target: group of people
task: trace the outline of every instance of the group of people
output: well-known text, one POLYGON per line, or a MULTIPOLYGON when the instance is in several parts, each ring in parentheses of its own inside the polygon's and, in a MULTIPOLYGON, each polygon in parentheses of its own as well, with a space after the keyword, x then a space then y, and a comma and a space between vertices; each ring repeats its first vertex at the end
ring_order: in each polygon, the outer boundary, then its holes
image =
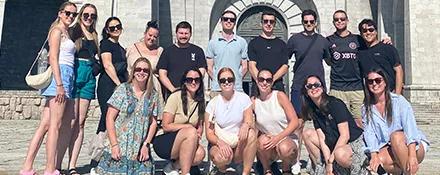
POLYGON ((287 43, 275 36, 273 30, 277 23, 275 13, 263 12, 261 18, 262 33, 248 43, 234 32, 238 15, 228 10, 223 12, 220 21, 223 30, 210 40, 206 51, 190 42, 193 27, 185 20, 176 25, 176 43, 164 49, 158 46, 159 27, 155 21, 148 22, 142 39, 125 49, 118 42, 123 30, 122 22, 116 17, 106 19, 100 43, 95 27, 98 15, 94 4, 85 4, 78 12, 75 3, 65 2, 58 11, 58 17, 49 30, 49 62, 53 71, 53 79, 50 85, 41 92, 47 98, 40 125, 30 143, 26 159, 20 174, 25 175, 34 175, 33 162, 47 132, 45 175, 60 174, 61 164, 65 151, 69 152, 69 174, 79 174, 76 169, 78 157, 84 137, 84 125, 90 101, 95 98, 95 89, 101 111, 97 134, 105 133, 109 142, 94 170, 96 174, 154 174, 154 161, 151 154, 152 148, 159 157, 170 161, 163 169, 165 174, 200 174, 199 165, 208 154, 215 167, 211 173, 222 174, 232 165, 241 174, 250 174, 256 157, 258 161, 256 170, 260 175, 299 173, 299 155, 302 141, 308 151, 312 166, 312 174, 364 174, 368 171, 379 172, 415 174, 429 147, 429 142, 417 127, 410 103, 401 95, 403 83, 403 72, 396 49, 387 41, 381 42, 377 37, 377 26, 373 20, 365 19, 359 25, 360 36, 347 31, 348 17, 345 11, 339 10, 334 13, 332 20, 337 32, 326 38, 315 32, 317 20, 315 11, 305 9, 301 15, 304 31, 291 36, 287 43), (290 96, 284 93, 283 77, 288 71, 288 59, 294 55, 295 59, 293 84, 290 96), (249 96, 243 92, 242 81, 248 70, 252 78, 252 89, 249 96), (324 80, 323 59, 331 67, 329 95, 324 80), (209 98, 205 98, 204 76, 206 72, 210 79, 209 98), (303 129, 307 120, 313 120, 314 129, 303 129), (210 144, 204 146, 201 141, 204 135, 210 144), (276 163, 281 159, 281 167, 276 163))

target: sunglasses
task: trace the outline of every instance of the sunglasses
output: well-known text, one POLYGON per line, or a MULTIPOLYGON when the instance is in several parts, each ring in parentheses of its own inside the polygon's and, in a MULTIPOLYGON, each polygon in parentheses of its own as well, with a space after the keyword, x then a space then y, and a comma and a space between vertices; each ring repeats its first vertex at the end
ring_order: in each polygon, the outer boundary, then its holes
POLYGON ((271 24, 271 25, 275 24, 275 22, 277 21, 273 20, 264 19, 262 20, 263 24, 271 24))
POLYGON ((362 31, 362 33, 366 33, 367 31, 371 33, 375 31, 375 28, 363 28, 362 31))
POLYGON ((77 12, 72 12, 64 10, 64 11, 61 12, 64 13, 66 16, 75 18, 78 14, 77 12))
POLYGON ((383 82, 383 78, 376 78, 372 79, 367 79, 367 84, 369 85, 373 85, 374 83, 379 84, 381 84, 383 82))
POLYGON ((346 18, 334 18, 333 21, 336 22, 341 21, 342 22, 346 21, 346 18))
POLYGON ((135 68, 134 67, 134 72, 141 72, 141 71, 145 73, 150 73, 150 69, 146 68, 142 68, 139 67, 135 68))
POLYGON ((184 81, 186 82, 184 83, 190 84, 194 82, 197 84, 200 84, 201 82, 201 78, 199 77, 194 78, 192 77, 186 77, 184 81))
POLYGON ((270 84, 271 83, 273 82, 273 78, 268 78, 258 77, 257 80, 258 82, 263 83, 265 81, 270 84))
POLYGON ((97 18, 97 15, 92 13, 91 14, 87 13, 83 13, 83 17, 84 19, 88 19, 89 17, 94 20, 98 19, 97 18))
POLYGON ((307 90, 315 89, 318 88, 322 87, 321 83, 314 83, 310 84, 306 84, 305 87, 307 90))
POLYGON ((233 83, 235 82, 235 78, 231 77, 226 77, 228 78, 220 78, 219 80, 220 84, 233 83))
POLYGON ((109 28, 110 32, 114 32, 114 31, 123 29, 122 24, 119 24, 115 26, 111 26, 107 27, 109 28))
POLYGON ((303 20, 303 24, 310 24, 308 23, 312 24, 315 24, 315 20, 303 20))
POLYGON ((223 22, 227 22, 228 21, 234 23, 236 22, 236 18, 224 17, 221 18, 223 22))

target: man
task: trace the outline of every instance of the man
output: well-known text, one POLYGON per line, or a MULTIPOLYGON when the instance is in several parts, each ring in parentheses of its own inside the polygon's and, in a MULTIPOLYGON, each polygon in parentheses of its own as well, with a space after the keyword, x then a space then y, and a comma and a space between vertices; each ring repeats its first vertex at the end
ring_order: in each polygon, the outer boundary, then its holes
POLYGON ((349 21, 348 17, 345 11, 341 10, 336 10, 333 15, 333 23, 336 29, 335 33, 327 37, 327 38, 331 45, 330 50, 332 58, 327 63, 331 66, 330 83, 330 95, 334 96, 342 100, 352 114, 358 126, 362 128, 361 107, 363 102, 364 96, 362 81, 358 60, 358 51, 366 48, 365 43, 360 35, 353 34, 346 28, 349 21))
POLYGON ((397 94, 401 94, 403 86, 403 75, 404 77, 403 69, 400 63, 400 59, 396 49, 394 46, 380 42, 378 39, 377 30, 377 25, 373 20, 369 19, 365 19, 360 22, 358 28, 364 39, 368 48, 369 49, 363 50, 359 53, 359 61, 362 74, 365 77, 369 70, 377 68, 381 68, 386 72, 389 79, 390 90, 397 94))
POLYGON ((231 11, 227 10, 222 13, 221 19, 222 29, 220 34, 209 41, 207 50, 206 54, 207 60, 206 60, 208 67, 208 74, 211 79, 211 92, 210 96, 213 97, 218 94, 221 90, 218 83, 217 76, 219 70, 224 67, 228 67, 233 70, 236 78, 235 81, 235 90, 243 91, 242 84, 242 77, 246 74, 247 70, 247 43, 245 39, 237 35, 235 35, 233 31, 235 26, 236 19, 236 14, 231 11))
POLYGON ((159 70, 159 79, 164 87, 165 91, 164 98, 168 98, 169 94, 173 92, 181 86, 181 79, 185 71, 191 68, 197 67, 204 75, 206 67, 206 61, 205 56, 203 50, 199 47, 193 44, 189 43, 191 37, 192 31, 191 25, 188 22, 184 21, 177 24, 176 29, 176 36, 177 42, 171 46, 165 49, 161 55, 157 65, 157 69, 159 70))
MULTIPOLYGON (((301 138, 304 122, 301 118, 301 107, 302 103, 301 96, 301 92, 302 86, 306 78, 311 75, 317 75, 320 79, 324 81, 324 70, 322 61, 330 57, 328 47, 329 49, 329 42, 324 37, 314 31, 317 25, 316 14, 313 10, 304 10, 301 15, 304 31, 293 35, 289 39, 287 45, 289 59, 294 53, 296 61, 293 70, 294 75, 291 93, 291 101, 295 109, 297 115, 300 119, 300 126, 295 132, 299 139, 298 143, 301 143, 301 138)), ((299 164, 292 167, 296 174, 299 170, 299 164)), ((300 158, 300 154, 298 154, 297 161, 300 158)), ((302 145, 298 145, 300 149, 302 145)))
POLYGON ((273 79, 274 83, 272 89, 281 91, 285 91, 284 90, 283 76, 287 73, 288 69, 288 61, 286 43, 280 39, 273 35, 273 31, 276 24, 276 18, 274 12, 266 11, 262 13, 261 19, 262 29, 262 33, 257 37, 253 39, 249 42, 248 51, 249 61, 249 70, 251 75, 253 79, 253 83, 251 95, 255 95, 256 89, 257 73, 262 69, 268 69, 274 74, 273 79))

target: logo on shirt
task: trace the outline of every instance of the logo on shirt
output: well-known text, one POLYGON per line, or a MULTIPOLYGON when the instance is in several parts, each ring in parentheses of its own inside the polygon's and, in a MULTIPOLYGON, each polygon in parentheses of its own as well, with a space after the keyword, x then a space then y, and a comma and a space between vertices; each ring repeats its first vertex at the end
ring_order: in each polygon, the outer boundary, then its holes
POLYGON ((334 44, 330 47, 332 48, 336 48, 337 47, 336 44, 334 44))
POLYGON ((335 51, 333 54, 333 56, 335 60, 339 60, 341 57, 341 53, 335 51))
POLYGON ((355 49, 358 47, 356 43, 354 42, 350 42, 349 45, 350 48, 354 50, 355 49))
POLYGON ((194 61, 195 61, 195 53, 191 53, 191 60, 194 61))
POLYGON ((378 53, 374 53, 375 56, 380 56, 382 54, 378 53))

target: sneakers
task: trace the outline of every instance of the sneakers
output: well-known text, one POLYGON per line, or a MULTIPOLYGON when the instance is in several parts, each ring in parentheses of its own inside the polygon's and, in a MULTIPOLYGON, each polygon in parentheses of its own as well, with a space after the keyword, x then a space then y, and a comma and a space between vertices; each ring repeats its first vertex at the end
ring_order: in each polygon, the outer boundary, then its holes
POLYGON ((301 170, 301 167, 299 162, 298 162, 291 167, 291 172, 294 174, 300 174, 301 170))
POLYGON ((179 175, 178 169, 173 166, 173 162, 169 162, 163 169, 164 174, 167 175, 179 175))

